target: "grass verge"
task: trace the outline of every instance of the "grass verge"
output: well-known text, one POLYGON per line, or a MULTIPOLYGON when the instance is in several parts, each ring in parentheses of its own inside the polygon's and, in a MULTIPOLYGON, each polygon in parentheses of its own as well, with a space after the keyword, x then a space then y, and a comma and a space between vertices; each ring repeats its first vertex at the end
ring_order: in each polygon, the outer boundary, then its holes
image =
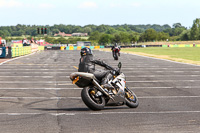
MULTIPOLYGON (((164 48, 160 47, 158 48, 122 48, 121 52, 137 54, 137 55, 141 55, 145 56, 158 58, 162 59, 166 59, 174 61, 186 63, 200 65, 200 49, 199 47, 183 48, 164 48)), ((107 51, 112 51, 109 49, 104 49, 107 51)))

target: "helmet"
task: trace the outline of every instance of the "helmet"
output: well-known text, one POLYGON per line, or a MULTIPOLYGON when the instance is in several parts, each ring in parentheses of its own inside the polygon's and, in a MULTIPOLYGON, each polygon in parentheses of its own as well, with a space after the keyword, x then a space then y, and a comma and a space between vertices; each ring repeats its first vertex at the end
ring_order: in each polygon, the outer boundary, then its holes
POLYGON ((80 56, 88 55, 92 55, 93 54, 91 49, 87 47, 83 47, 85 48, 82 48, 80 54, 82 55, 80 56))

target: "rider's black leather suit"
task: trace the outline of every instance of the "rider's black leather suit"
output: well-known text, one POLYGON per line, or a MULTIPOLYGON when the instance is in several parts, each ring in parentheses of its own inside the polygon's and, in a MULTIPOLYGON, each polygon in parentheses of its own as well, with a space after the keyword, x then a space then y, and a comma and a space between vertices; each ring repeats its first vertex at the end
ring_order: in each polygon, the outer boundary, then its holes
POLYGON ((93 60, 93 55, 86 55, 84 56, 83 56, 80 58, 79 67, 78 71, 80 72, 84 72, 93 73, 98 80, 101 81, 101 85, 103 85, 107 84, 110 79, 112 78, 112 73, 111 75, 110 70, 96 69, 95 68, 95 64, 99 65, 108 69, 111 68, 113 68, 102 61, 98 60, 93 60))

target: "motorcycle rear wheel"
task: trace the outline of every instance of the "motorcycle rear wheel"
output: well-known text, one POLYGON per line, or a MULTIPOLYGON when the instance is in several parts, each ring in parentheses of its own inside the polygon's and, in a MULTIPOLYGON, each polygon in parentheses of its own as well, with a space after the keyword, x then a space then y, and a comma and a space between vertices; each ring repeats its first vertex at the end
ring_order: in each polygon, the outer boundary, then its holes
POLYGON ((135 93, 129 89, 127 88, 125 88, 126 95, 125 96, 126 105, 131 108, 137 108, 139 104, 138 98, 137 97, 135 93))
POLYGON ((84 87, 81 93, 81 95, 82 99, 86 106, 92 110, 100 110, 104 109, 105 103, 105 98, 102 96, 96 97, 94 93, 95 90, 94 89, 89 87, 84 87))

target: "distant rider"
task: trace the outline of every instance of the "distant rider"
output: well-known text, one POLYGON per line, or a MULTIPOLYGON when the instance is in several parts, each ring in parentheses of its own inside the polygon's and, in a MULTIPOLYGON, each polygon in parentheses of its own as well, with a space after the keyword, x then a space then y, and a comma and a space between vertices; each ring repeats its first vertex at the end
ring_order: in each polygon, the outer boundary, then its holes
POLYGON ((118 49, 119 53, 119 57, 120 56, 120 52, 121 48, 119 45, 116 44, 118 43, 114 44, 115 45, 111 47, 112 52, 114 55, 114 50, 117 49, 118 49))

